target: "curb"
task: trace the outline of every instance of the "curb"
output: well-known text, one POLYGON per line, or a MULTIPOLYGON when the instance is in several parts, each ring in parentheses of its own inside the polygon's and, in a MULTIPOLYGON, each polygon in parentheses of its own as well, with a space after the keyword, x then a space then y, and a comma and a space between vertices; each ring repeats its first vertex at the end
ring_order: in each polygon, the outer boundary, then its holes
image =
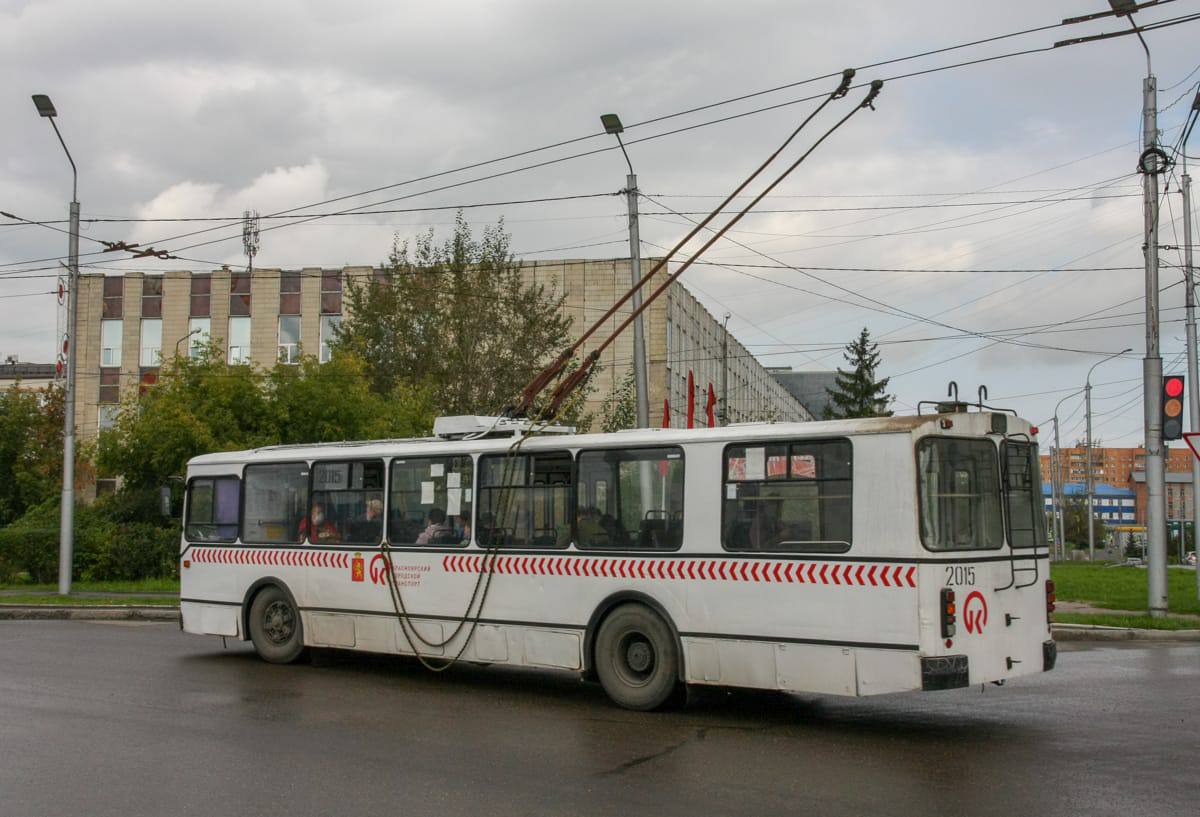
POLYGON ((1200 641, 1200 630, 1158 630, 1112 627, 1098 625, 1068 624, 1052 624, 1051 631, 1055 640, 1060 642, 1075 641, 1122 641, 1133 640, 1167 642, 1191 642, 1200 641))
POLYGON ((175 622, 180 621, 180 612, 178 607, 164 606, 134 606, 116 605, 94 606, 8 605, 0 604, 0 620, 121 620, 175 622))

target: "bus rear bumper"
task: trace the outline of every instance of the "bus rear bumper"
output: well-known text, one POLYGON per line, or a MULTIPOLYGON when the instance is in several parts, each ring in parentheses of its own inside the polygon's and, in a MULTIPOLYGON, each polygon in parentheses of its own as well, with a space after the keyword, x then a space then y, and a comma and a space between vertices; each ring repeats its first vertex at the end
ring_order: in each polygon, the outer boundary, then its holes
POLYGON ((969 686, 969 664, 967 655, 929 656, 921 658, 921 669, 922 691, 943 690, 961 688, 969 686))

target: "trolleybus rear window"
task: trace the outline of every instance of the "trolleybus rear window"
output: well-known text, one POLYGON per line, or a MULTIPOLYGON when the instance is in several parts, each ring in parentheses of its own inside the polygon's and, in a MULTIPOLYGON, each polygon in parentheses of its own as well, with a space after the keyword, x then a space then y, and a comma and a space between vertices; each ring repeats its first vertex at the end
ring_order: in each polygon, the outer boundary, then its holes
POLYGON ((993 549, 1003 546, 1003 530, 996 445, 990 440, 928 437, 919 441, 917 448, 921 540, 927 549, 938 551, 993 549))
POLYGON ((642 549, 675 550, 682 543, 684 458, 682 449, 677 446, 639 449, 582 451, 578 456, 577 476, 576 541, 578 547, 594 549, 642 549))
POLYGON ((455 546, 468 544, 471 540, 473 495, 473 463, 470 456, 428 458, 409 457, 392 461, 388 534, 391 544, 405 546, 455 546))
POLYGON ((836 439, 755 445, 732 445, 725 448, 724 501, 722 543, 727 550, 750 551, 840 553, 850 550, 852 533, 852 446, 848 439, 836 439))
POLYGON ((250 465, 245 468, 242 526, 242 541, 249 543, 277 544, 282 543, 300 543, 303 539, 301 526, 308 509, 309 465, 302 463, 250 465))
POLYGON ((194 542, 233 542, 238 536, 238 516, 240 496, 238 477, 218 477, 214 478, 196 478, 191 481, 188 490, 188 502, 187 523, 185 527, 185 539, 194 542))
POLYGON ((1005 501, 1010 547, 1046 547, 1045 516, 1041 491, 1041 483, 1036 446, 1027 442, 1009 440, 1002 443, 1001 450, 1004 473, 1005 501))
POLYGON ((517 455, 486 455, 480 458, 480 474, 478 520, 478 537, 481 544, 488 546, 522 548, 566 548, 570 542, 573 499, 572 494, 572 459, 569 452, 540 453, 517 455))

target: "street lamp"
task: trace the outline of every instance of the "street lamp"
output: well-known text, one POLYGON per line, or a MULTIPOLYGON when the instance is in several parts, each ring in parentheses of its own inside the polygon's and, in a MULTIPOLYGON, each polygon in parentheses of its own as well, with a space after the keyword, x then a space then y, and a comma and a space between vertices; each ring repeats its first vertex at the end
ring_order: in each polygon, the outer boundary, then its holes
POLYGON ((73 176, 72 197, 70 206, 68 313, 68 330, 64 345, 66 354, 66 384, 64 398, 64 442, 60 527, 59 594, 64 595, 70 594, 73 565, 74 489, 76 338, 78 319, 78 280, 79 205, 77 194, 77 168, 55 122, 56 110, 48 95, 34 94, 32 99, 40 116, 49 120, 71 166, 73 176))
POLYGON ((179 348, 181 344, 189 338, 204 331, 200 328, 197 328, 192 330, 177 340, 175 347, 174 358, 179 359, 179 348))
POLYGON ((1090 377, 1095 368, 1103 363, 1130 352, 1133 348, 1127 348, 1111 355, 1095 363, 1088 371, 1085 381, 1086 441, 1086 488, 1087 526, 1089 553, 1089 561, 1094 561, 1094 542, 1093 517, 1094 493, 1092 459, 1091 388, 1090 377))
POLYGON ((1055 453, 1054 472, 1052 476, 1052 504, 1054 527, 1055 534, 1059 550, 1059 559, 1065 559, 1065 526, 1063 522, 1063 493, 1062 462, 1060 436, 1060 424, 1058 414, 1063 402, 1078 395, 1083 390, 1077 390, 1062 398, 1056 405, 1053 416, 1054 430, 1054 449, 1055 453))
MULTIPOLYGON (((618 115, 609 113, 601 115, 601 121, 606 133, 616 137, 629 168, 627 179, 626 194, 629 228, 631 275, 633 287, 637 287, 641 280, 639 227, 638 222, 638 195, 637 178, 620 135, 624 129, 618 115)), ((634 333, 633 348, 636 398, 637 426, 643 428, 649 427, 648 379, 646 369, 646 356, 643 317, 638 313, 633 323, 634 333)), ((642 303, 641 289, 635 289, 630 307, 637 314, 642 303)))

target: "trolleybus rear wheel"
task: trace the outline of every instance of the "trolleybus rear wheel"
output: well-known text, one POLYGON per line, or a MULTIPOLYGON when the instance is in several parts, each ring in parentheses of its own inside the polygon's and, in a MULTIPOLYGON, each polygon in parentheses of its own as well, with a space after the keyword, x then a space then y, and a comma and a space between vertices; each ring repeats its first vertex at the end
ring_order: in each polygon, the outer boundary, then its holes
POLYGON ((603 620, 596 638, 595 657, 596 672, 605 691, 614 702, 625 708, 645 711, 659 708, 669 701, 676 689, 678 681, 679 657, 675 640, 670 629, 661 617, 640 604, 625 604, 616 609, 603 620))
POLYGON ((260 657, 269 662, 283 664, 290 663, 298 658, 303 650, 303 640, 302 623, 299 613, 286 593, 278 586, 268 586, 256 595, 251 606, 249 617, 249 630, 252 641, 260 657))

